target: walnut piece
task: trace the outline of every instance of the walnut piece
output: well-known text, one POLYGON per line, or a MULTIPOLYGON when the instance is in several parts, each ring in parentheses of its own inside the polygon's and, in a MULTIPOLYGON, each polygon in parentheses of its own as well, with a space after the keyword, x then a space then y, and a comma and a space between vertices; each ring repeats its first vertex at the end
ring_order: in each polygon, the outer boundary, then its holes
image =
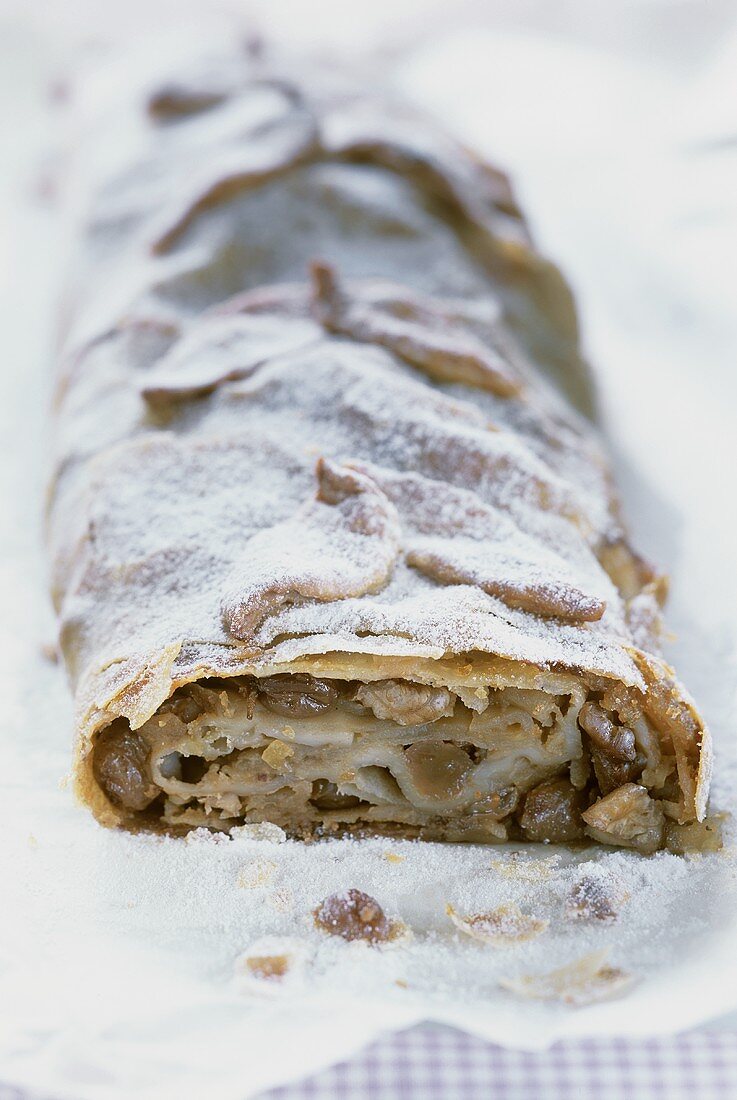
POLYGON ((579 716, 579 724, 588 737, 591 757, 598 785, 602 794, 606 795, 621 786, 636 779, 641 774, 643 763, 642 759, 638 762, 634 731, 617 723, 601 706, 593 702, 587 702, 582 707, 579 716))
POLYGON ((275 739, 270 742, 260 755, 268 766, 277 771, 281 771, 289 758, 294 755, 294 748, 281 741, 275 739))
POLYGON ((272 994, 280 992, 282 986, 291 986, 299 978, 310 955, 310 950, 306 941, 297 938, 285 936, 265 936, 251 943, 246 951, 236 960, 236 976, 243 984, 246 991, 272 994))
POLYGON ((599 842, 634 849, 644 854, 651 854, 663 846, 665 821, 663 811, 659 803, 650 798, 646 788, 633 783, 628 783, 597 801, 582 814, 589 836, 599 842))
POLYGON ((386 679, 360 685, 355 694, 355 699, 370 708, 378 719, 392 721, 404 726, 425 724, 452 715, 456 698, 445 687, 435 687, 399 679, 386 679))
POLYGON ((586 732, 594 746, 618 761, 631 762, 636 758, 635 736, 631 729, 616 724, 607 712, 594 702, 587 702, 581 708, 578 721, 582 729, 586 732))

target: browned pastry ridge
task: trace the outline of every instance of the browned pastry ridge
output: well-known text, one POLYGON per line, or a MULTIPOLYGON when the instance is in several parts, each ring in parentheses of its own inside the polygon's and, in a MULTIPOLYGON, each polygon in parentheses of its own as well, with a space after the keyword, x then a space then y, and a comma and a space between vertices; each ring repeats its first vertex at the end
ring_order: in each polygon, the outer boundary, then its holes
POLYGON ((631 549, 621 522, 609 466, 591 421, 591 383, 580 354, 572 296, 557 269, 538 253, 506 179, 405 106, 342 79, 244 55, 235 46, 129 82, 86 131, 72 176, 81 221, 79 262, 70 281, 56 410, 55 471, 49 503, 49 538, 63 654, 76 697, 76 790, 103 824, 175 832, 271 821, 297 836, 380 833, 457 841, 595 841, 650 853, 667 845, 682 850, 705 816, 710 770, 709 736, 691 700, 657 651, 664 580, 631 549))

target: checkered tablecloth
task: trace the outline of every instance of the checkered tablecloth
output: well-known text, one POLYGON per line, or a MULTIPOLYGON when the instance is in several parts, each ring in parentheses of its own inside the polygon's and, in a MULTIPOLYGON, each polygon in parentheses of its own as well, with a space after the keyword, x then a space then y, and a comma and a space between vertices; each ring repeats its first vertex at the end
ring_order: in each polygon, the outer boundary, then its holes
POLYGON ((301 1083, 263 1093, 259 1100, 420 1100, 572 1100, 708 1100, 735 1100, 737 1096, 737 1030, 698 1031, 668 1038, 633 1041, 629 1039, 602 1038, 560 1043, 542 1054, 513 1051, 489 1044, 452 1028, 423 1026, 387 1037, 367 1048, 357 1059, 337 1065, 301 1083))
MULTIPOLYGON (((366 1048, 359 1056, 302 1081, 260 1094, 258 1100, 572 1100, 712 1100, 737 1100, 737 1026, 695 1031, 676 1036, 638 1041, 613 1037, 558 1043, 548 1051, 533 1053, 504 1049, 448 1027, 426 1025, 390 1035, 366 1048)), ((0 1100, 52 1100, 16 1089, 0 1084, 0 1100)))

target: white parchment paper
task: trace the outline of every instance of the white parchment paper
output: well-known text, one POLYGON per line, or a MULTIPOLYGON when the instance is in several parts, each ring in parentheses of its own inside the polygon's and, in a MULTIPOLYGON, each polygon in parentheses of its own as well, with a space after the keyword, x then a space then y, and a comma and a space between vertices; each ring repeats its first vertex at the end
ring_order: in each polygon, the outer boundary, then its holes
MULTIPOLYGON (((59 284, 59 228, 37 196, 39 153, 50 137, 41 97, 51 49, 37 31, 14 22, 3 51, 2 137, 7 167, 0 177, 1 402, 0 707, 0 1081, 73 1100, 217 1096, 239 1100, 344 1058, 382 1032, 428 1019, 451 1023, 497 1042, 538 1049, 562 1037, 609 1033, 642 1035, 686 1028, 737 1008, 737 867, 731 822, 723 854, 682 859, 663 853, 646 859, 613 850, 572 855, 549 847, 519 850, 376 841, 303 845, 273 837, 161 839, 105 832, 75 805, 63 779, 69 768, 71 709, 61 670, 43 654, 54 628, 46 602, 40 529, 53 307, 59 284), (499 978, 542 973, 604 947, 637 981, 622 999, 581 1009, 519 1000, 499 987, 499 978), (350 887, 364 889, 411 929, 411 938, 380 949, 327 938, 314 928, 310 911, 327 894, 350 887), (530 944, 496 950, 462 936, 447 917, 446 904, 474 913, 512 902, 550 925, 530 944), (627 899, 613 924, 579 923, 566 918, 565 896, 588 860, 627 899), (265 936, 289 937, 302 963, 281 987, 245 981, 238 958, 265 936)), ((586 344, 600 372, 602 401, 628 511, 641 547, 669 567, 674 582, 669 621, 677 635, 669 652, 712 724, 718 753, 713 804, 728 810, 737 790, 734 726, 736 680, 735 391, 737 187, 737 105, 731 41, 648 58, 640 31, 614 51, 584 35, 549 34, 503 21, 426 36, 396 69, 404 87, 513 172, 541 241, 574 280, 582 307, 586 344)))

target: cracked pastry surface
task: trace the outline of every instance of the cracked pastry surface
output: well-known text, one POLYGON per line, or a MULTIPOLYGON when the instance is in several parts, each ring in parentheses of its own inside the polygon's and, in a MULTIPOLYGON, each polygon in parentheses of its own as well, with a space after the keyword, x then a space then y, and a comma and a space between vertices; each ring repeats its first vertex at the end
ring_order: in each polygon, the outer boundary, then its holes
POLYGON ((104 824, 173 830, 271 820, 299 836, 381 832, 448 840, 596 841, 646 852, 685 843, 706 812, 710 764, 709 737, 694 705, 657 651, 665 581, 632 549, 622 522, 606 455, 587 413, 593 388, 578 349, 575 310, 562 275, 537 251, 506 179, 405 107, 342 76, 229 49, 207 61, 183 58, 175 71, 133 75, 102 109, 70 176, 86 212, 61 356, 48 532, 62 649, 77 700, 77 788, 104 824))

